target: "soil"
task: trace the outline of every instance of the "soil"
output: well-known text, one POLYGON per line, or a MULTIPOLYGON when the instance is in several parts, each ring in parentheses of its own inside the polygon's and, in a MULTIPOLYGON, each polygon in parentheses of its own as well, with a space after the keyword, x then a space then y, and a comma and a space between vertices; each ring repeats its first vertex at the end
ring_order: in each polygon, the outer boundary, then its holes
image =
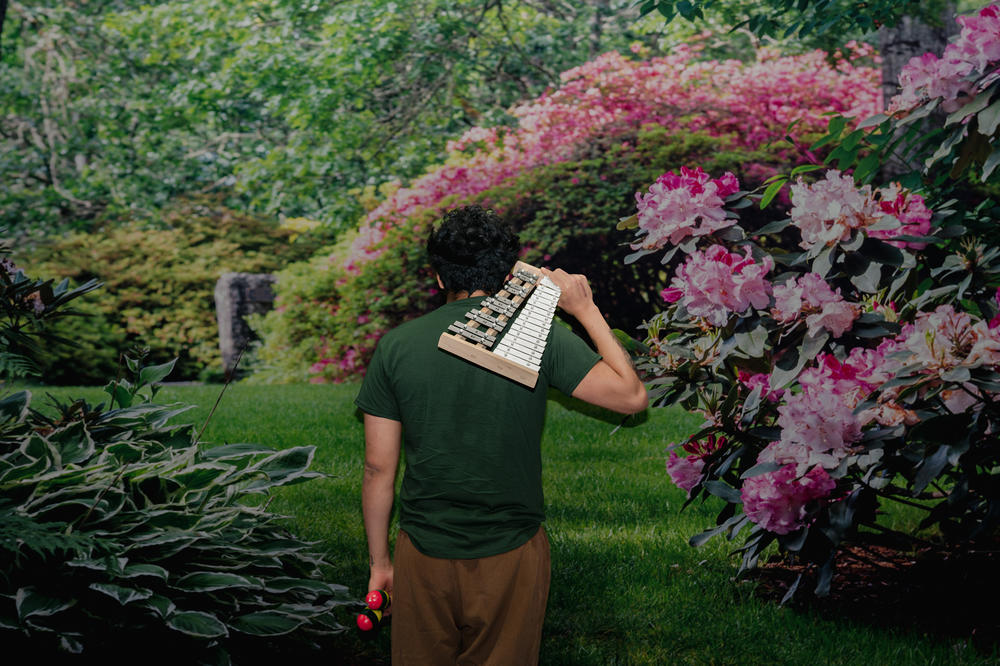
POLYGON ((814 612, 823 617, 930 636, 936 639, 956 643, 971 643, 977 651, 987 655, 1000 653, 1000 539, 963 548, 928 545, 907 547, 874 537, 844 545, 839 553, 829 595, 821 598, 814 595, 817 568, 775 556, 751 573, 750 578, 757 581, 757 594, 779 603, 799 575, 803 576, 796 593, 785 605, 801 611, 814 612))

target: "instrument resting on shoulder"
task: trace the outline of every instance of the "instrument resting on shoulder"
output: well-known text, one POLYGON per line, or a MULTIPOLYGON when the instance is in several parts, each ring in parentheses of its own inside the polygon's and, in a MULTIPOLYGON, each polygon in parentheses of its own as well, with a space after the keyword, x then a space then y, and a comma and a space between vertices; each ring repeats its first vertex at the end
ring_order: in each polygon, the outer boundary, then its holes
POLYGON ((454 322, 439 338, 438 347, 484 368, 532 388, 536 384, 542 356, 561 289, 536 268, 518 260, 512 271, 512 276, 500 291, 483 299, 478 309, 471 309, 465 316, 467 320, 454 322))

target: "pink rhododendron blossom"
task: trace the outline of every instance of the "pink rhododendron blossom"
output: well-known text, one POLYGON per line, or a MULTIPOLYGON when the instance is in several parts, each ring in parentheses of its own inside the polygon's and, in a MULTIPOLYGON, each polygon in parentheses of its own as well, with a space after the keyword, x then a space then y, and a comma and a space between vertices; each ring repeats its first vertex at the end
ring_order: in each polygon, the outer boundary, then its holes
POLYGON ((803 392, 788 397, 786 404, 779 407, 778 425, 782 428, 781 439, 773 443, 762 452, 760 460, 784 464, 795 463, 801 472, 815 464, 834 469, 850 451, 850 446, 862 436, 860 423, 844 396, 835 393, 803 392))
POLYGON ((951 51, 950 55, 969 63, 979 72, 987 72, 990 66, 1000 60, 1000 6, 993 4, 970 16, 961 16, 956 19, 963 28, 956 42, 950 45, 951 51))
POLYGON ((678 456, 677 451, 671 451, 666 464, 666 469, 673 483, 687 492, 689 497, 691 491, 700 480, 705 461, 697 456, 678 456))
POLYGON ((897 229, 885 230, 872 230, 868 232, 870 237, 888 240, 890 244, 900 247, 908 247, 919 250, 925 248, 927 243, 917 242, 894 241, 892 238, 899 235, 923 236, 929 234, 932 212, 926 206, 923 197, 906 190, 898 183, 893 183, 889 187, 879 189, 877 193, 879 206, 884 214, 894 217, 899 221, 901 226, 897 229))
POLYGON ((851 176, 843 175, 837 170, 828 170, 823 179, 811 185, 805 184, 801 177, 790 187, 793 206, 790 212, 792 224, 799 228, 802 238, 800 246, 806 249, 818 244, 825 246, 848 240, 853 230, 869 226, 883 216, 881 210, 872 199, 870 186, 866 185, 858 188, 851 176))
POLYGON ((713 245, 705 250, 692 253, 683 264, 679 266, 669 288, 662 293, 663 298, 671 303, 680 299, 690 315, 704 319, 713 326, 724 326, 732 313, 741 314, 751 306, 758 309, 766 307, 770 299, 770 284, 764 277, 773 267, 773 261, 769 255, 759 264, 753 261, 749 248, 745 248, 744 256, 729 252, 722 245, 713 245))
POLYGON ((875 191, 868 185, 857 187, 852 177, 842 174, 836 170, 828 170, 823 179, 810 185, 804 183, 801 177, 790 187, 793 206, 791 212, 792 224, 799 228, 802 239, 799 246, 809 250, 816 245, 826 246, 848 240, 855 229, 863 230, 871 237, 885 239, 896 246, 922 249, 926 245, 918 242, 892 241, 898 235, 926 235, 930 229, 931 211, 926 207, 923 197, 904 189, 897 183, 875 191), (895 218, 900 224, 892 229, 868 229, 888 216, 895 218))
POLYGON ((846 302, 840 294, 839 288, 835 291, 830 288, 824 278, 817 273, 811 272, 773 286, 774 304, 771 313, 773 318, 781 324, 792 324, 804 317, 809 335, 816 336, 822 328, 827 330, 835 337, 839 337, 852 327, 861 310, 859 305, 846 302))
POLYGON ((786 391, 781 389, 773 390, 770 387, 770 375, 765 373, 751 374, 744 370, 739 370, 737 378, 738 381, 752 391, 759 387, 761 390, 761 397, 770 401, 775 402, 779 401, 786 391))
POLYGON ((957 311, 950 305, 940 305, 934 311, 920 313, 912 324, 907 324, 894 341, 896 355, 903 365, 919 364, 927 373, 943 373, 957 367, 974 368, 984 366, 997 366, 1000 362, 1000 328, 990 328, 986 321, 973 319, 968 313, 957 311))
POLYGON ((724 198, 738 191, 739 185, 734 175, 728 172, 718 179, 712 179, 701 168, 689 169, 682 166, 679 176, 671 171, 662 175, 650 187, 647 193, 636 193, 638 211, 637 216, 639 228, 646 235, 632 248, 658 249, 669 243, 675 245, 690 237, 702 236, 733 225, 737 220, 727 217, 724 207, 724 198))
POLYGON ((886 357, 884 350, 854 347, 843 362, 831 354, 822 353, 817 356, 815 365, 808 367, 801 372, 798 379, 804 393, 814 396, 824 395, 834 395, 852 409, 874 391, 891 378, 898 364, 886 357))
POLYGON ((904 112, 931 99, 942 98, 944 110, 951 112, 960 107, 959 97, 977 92, 968 77, 988 73, 1000 60, 1000 7, 994 4, 983 9, 975 15, 957 17, 962 29, 957 39, 946 47, 941 58, 929 53, 911 59, 900 73, 901 92, 889 102, 889 113, 904 112))
POLYGON ((804 475, 797 475, 795 465, 786 465, 778 470, 746 479, 741 491, 744 512, 751 521, 769 531, 778 534, 787 534, 804 526, 806 517, 806 506, 809 502, 829 496, 836 486, 835 482, 823 468, 817 466, 804 475))
POLYGON ((707 457, 724 446, 727 440, 723 437, 718 438, 714 435, 709 435, 705 440, 701 441, 696 440, 687 442, 681 448, 689 454, 685 456, 679 456, 676 450, 672 450, 666 464, 668 474, 673 482, 679 487, 688 492, 689 497, 690 492, 700 480, 702 471, 707 457))

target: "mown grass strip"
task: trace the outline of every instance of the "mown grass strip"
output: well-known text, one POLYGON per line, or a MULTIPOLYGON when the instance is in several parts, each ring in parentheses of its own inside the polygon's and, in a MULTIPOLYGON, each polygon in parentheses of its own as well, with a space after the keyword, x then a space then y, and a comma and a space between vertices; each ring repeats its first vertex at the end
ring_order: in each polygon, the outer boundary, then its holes
MULTIPOLYGON (((900 628, 893 631, 802 613, 757 599, 751 582, 734 580, 736 561, 727 554, 736 544, 714 539, 700 549, 688 546, 688 537, 713 524, 718 505, 695 504, 680 512, 685 493, 672 485, 664 470, 664 448, 697 428, 700 418, 675 410, 656 410, 614 432, 617 420, 610 415, 564 399, 551 400, 543 448, 548 533, 552 544, 553 576, 541 658, 545 664, 943 664, 996 664, 961 642, 950 644, 900 628)), ((357 385, 235 386, 230 387, 204 433, 205 443, 257 442, 280 448, 303 445, 317 446, 314 468, 331 476, 281 489, 271 507, 290 517, 290 527, 301 536, 319 541, 337 565, 330 580, 350 586, 360 600, 367 582, 367 556, 360 510, 363 430, 352 403, 357 385)), ((221 387, 217 386, 166 386, 158 398, 199 405, 183 417, 200 426, 221 387)), ((358 655, 373 662, 388 662, 388 631, 373 642, 362 642, 352 635, 358 655)), ((100 388, 35 388, 36 392, 101 400, 100 388)))

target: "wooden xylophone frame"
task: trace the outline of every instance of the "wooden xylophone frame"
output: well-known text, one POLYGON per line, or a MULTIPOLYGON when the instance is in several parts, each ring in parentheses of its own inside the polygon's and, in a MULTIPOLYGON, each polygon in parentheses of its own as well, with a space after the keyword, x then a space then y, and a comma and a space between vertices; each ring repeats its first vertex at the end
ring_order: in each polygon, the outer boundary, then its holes
MULTIPOLYGON (((513 276, 496 295, 484 299, 479 311, 483 316, 481 321, 474 318, 465 326, 474 332, 478 331, 484 337, 497 338, 499 330, 489 327, 489 319, 493 317, 505 325, 511 323, 523 311, 522 307, 532 294, 535 286, 543 277, 540 269, 518 260, 510 272, 513 276), (498 301, 514 305, 514 311, 497 313, 485 303, 498 301), (521 272, 532 274, 536 282, 528 283, 516 276, 521 272)), ((439 338, 438 347, 488 370, 515 381, 533 389, 537 382, 538 372, 516 361, 500 355, 486 347, 483 343, 470 341, 452 326, 450 331, 443 332, 439 338)))

